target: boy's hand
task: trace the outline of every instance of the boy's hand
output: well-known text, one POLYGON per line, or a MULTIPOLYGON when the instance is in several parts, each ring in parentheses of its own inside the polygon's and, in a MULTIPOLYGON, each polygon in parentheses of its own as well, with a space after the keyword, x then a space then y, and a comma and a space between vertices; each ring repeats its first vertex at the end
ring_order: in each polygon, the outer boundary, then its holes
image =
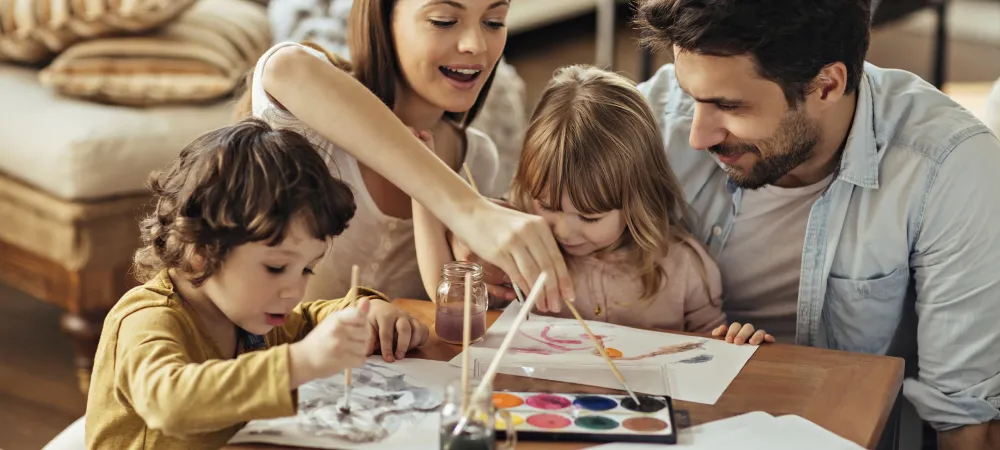
POLYGON ((744 325, 735 322, 729 325, 721 325, 712 331, 712 336, 717 337, 723 336, 728 343, 742 344, 747 343, 754 345, 758 345, 764 343, 771 343, 775 342, 774 337, 763 330, 755 330, 754 326, 748 323, 744 325))
POLYGON ((290 346, 289 353, 291 370, 290 375, 293 388, 312 380, 331 376, 348 368, 362 367, 367 357, 372 335, 366 319, 372 303, 366 299, 362 299, 356 308, 346 308, 331 314, 321 321, 315 327, 306 337, 290 346))
POLYGON ((421 323, 404 311, 381 299, 372 299, 370 310, 367 316, 367 321, 372 332, 376 339, 370 342, 367 349, 367 354, 373 354, 380 346, 383 359, 388 363, 405 357, 406 352, 422 345, 427 341, 429 334, 428 327, 421 323))

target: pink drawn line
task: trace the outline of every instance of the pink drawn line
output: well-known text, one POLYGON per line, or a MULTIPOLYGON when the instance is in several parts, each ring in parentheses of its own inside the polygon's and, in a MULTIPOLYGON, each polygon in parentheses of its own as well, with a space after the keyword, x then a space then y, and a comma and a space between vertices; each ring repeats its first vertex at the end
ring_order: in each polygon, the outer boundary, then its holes
POLYGON ((578 340, 568 339, 560 339, 549 336, 549 332, 553 326, 549 325, 544 328, 543 329, 540 334, 542 338, 551 343, 564 344, 582 344, 582 341, 578 340))
POLYGON ((550 347, 554 349, 568 352, 573 350, 569 348, 559 345, 555 343, 540 339, 522 332, 520 332, 523 336, 527 338, 545 345, 550 347))

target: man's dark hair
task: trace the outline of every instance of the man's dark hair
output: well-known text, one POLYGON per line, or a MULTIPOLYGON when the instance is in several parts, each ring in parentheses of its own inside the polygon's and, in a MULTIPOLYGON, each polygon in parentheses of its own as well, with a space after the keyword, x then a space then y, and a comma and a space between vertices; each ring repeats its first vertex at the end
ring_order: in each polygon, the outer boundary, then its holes
POLYGON ((853 93, 859 85, 870 37, 870 0, 644 0, 638 9, 637 22, 643 33, 643 44, 669 51, 676 44, 682 51, 715 56, 749 55, 754 59, 758 74, 781 87, 789 104, 798 105, 810 91, 812 81, 824 67, 837 62, 845 64, 848 75, 846 93, 853 93))

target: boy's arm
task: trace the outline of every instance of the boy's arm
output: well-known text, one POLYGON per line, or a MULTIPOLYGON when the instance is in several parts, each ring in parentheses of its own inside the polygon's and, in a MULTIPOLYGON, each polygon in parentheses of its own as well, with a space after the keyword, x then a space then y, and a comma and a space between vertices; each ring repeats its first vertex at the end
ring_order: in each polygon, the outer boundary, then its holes
POLYGON ((414 236, 418 266, 425 289, 430 299, 436 302, 436 292, 441 278, 440 274, 442 266, 448 262, 455 261, 446 237, 447 230, 444 225, 439 221, 425 208, 414 199, 412 205, 414 236))
POLYGON ((290 375, 289 346, 283 345, 260 351, 243 354, 232 360, 213 360, 198 363, 191 360, 188 349, 200 344, 188 334, 190 329, 182 315, 167 308, 147 308, 135 312, 122 320, 119 330, 115 369, 115 388, 150 428, 172 435, 189 435, 220 430, 246 421, 295 415, 296 409, 290 375))
MULTIPOLYGON (((345 296, 344 298, 329 300, 319 300, 301 303, 289 314, 284 325, 274 329, 269 334, 268 344, 271 346, 296 342, 304 338, 314 327, 331 313, 350 307, 355 306, 355 302, 345 296)), ((389 302, 383 293, 359 286, 358 290, 357 299, 368 298, 372 300, 381 300, 389 302)))

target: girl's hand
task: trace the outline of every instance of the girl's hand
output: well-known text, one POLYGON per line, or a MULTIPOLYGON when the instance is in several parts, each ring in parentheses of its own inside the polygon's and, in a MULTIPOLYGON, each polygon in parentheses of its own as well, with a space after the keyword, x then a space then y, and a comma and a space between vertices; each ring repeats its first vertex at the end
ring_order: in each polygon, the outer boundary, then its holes
POLYGON ((430 131, 418 131, 411 127, 408 127, 413 134, 426 146, 432 151, 436 150, 435 149, 435 143, 433 135, 430 131))
POLYGON ((404 311, 381 299, 372 299, 367 318, 372 333, 376 338, 369 345, 367 354, 372 354, 380 347, 383 358, 386 362, 393 362, 397 359, 403 359, 407 351, 419 347, 427 341, 429 334, 429 328, 404 311))
POLYGON ((368 356, 372 334, 366 319, 371 305, 367 299, 362 299, 356 308, 347 308, 333 313, 317 324, 305 338, 289 346, 290 374, 292 388, 314 379, 328 377, 347 369, 361 367, 368 356))
POLYGON ((755 330, 754 326, 748 323, 744 325, 735 322, 729 325, 721 325, 712 331, 712 336, 717 337, 724 336, 726 342, 730 343, 741 344, 748 343, 752 345, 758 345, 764 343, 771 343, 775 342, 774 337, 763 330, 755 330))

